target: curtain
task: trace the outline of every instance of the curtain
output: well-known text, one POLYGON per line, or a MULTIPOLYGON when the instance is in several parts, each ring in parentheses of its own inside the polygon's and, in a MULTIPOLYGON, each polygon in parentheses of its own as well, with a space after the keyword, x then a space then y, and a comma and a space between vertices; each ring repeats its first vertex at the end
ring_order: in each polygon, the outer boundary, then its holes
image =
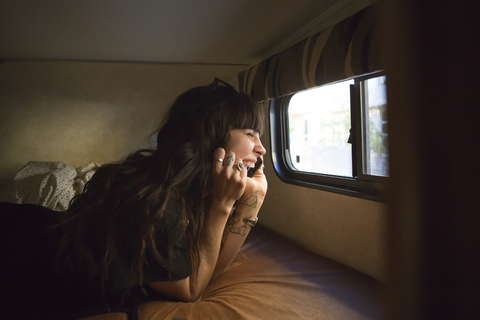
POLYGON ((302 41, 238 74, 239 85, 240 91, 250 95, 258 101, 263 101, 322 85, 377 71, 382 70, 379 51, 379 31, 376 25, 376 4, 362 10, 350 17, 302 41))

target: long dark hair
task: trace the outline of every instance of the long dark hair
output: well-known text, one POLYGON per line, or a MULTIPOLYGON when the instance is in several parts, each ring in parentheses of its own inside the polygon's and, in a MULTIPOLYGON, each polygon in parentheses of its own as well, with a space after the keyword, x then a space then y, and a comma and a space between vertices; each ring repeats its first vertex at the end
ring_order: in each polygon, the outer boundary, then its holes
POLYGON ((184 230, 191 256, 192 270, 198 272, 199 260, 198 240, 203 228, 205 219, 204 192, 211 184, 210 174, 214 149, 227 146, 230 130, 249 128, 263 133, 263 113, 254 100, 230 87, 214 85, 192 88, 179 96, 166 113, 162 124, 156 132, 156 145, 151 149, 140 150, 130 155, 123 162, 101 166, 85 187, 83 193, 73 200, 66 216, 70 217, 63 225, 65 231, 58 257, 61 261, 90 279, 100 281, 103 289, 108 277, 109 267, 123 239, 128 239, 128 243, 134 248, 132 257, 130 274, 132 283, 142 283, 145 258, 147 254, 158 258, 159 254, 155 245, 155 225, 162 219, 168 200, 174 200, 182 213, 181 226, 184 230))

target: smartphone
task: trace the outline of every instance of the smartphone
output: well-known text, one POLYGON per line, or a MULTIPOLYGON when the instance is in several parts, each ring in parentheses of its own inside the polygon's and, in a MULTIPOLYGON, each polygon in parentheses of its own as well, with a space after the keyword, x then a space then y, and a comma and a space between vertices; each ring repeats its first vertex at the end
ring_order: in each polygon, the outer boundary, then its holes
POLYGON ((252 177, 253 177, 257 170, 263 165, 263 161, 262 158, 258 157, 254 167, 249 169, 247 173, 247 176, 251 178, 252 177))

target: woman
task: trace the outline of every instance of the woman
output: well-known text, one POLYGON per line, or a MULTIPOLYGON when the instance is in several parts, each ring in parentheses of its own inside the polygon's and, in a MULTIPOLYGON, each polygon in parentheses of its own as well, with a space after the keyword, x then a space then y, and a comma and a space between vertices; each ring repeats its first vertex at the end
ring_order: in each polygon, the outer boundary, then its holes
MULTIPOLYGON (((87 184, 82 194, 73 201, 62 222, 53 228, 48 241, 60 237, 60 246, 54 250, 55 263, 51 273, 58 285, 48 284, 56 294, 53 300, 56 306, 72 306, 78 308, 107 306, 110 310, 121 307, 132 308, 135 304, 152 297, 180 301, 198 301, 210 281, 227 269, 257 219, 257 215, 267 191, 267 183, 261 167, 250 179, 246 174, 266 152, 259 139, 263 131, 263 119, 261 110, 252 99, 220 80, 216 79, 211 85, 192 89, 182 94, 170 108, 158 132, 155 149, 138 151, 122 162, 101 167, 87 184)), ((54 217, 48 222, 53 225, 54 217)))

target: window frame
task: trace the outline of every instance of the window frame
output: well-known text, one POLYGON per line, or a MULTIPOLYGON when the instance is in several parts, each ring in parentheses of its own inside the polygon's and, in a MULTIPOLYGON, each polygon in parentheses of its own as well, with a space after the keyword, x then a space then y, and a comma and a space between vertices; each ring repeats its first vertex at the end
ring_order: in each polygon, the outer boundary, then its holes
POLYGON ((287 183, 336 193, 371 200, 385 202, 385 188, 388 177, 378 176, 363 174, 363 152, 362 141, 363 119, 361 107, 361 96, 360 83, 365 80, 377 77, 384 76, 385 72, 376 72, 354 78, 354 84, 350 88, 351 127, 352 151, 352 177, 348 177, 298 171, 294 169, 289 152, 289 126, 288 107, 291 99, 295 93, 285 96, 277 98, 271 100, 269 110, 272 158, 274 169, 277 175, 282 181, 287 183))

